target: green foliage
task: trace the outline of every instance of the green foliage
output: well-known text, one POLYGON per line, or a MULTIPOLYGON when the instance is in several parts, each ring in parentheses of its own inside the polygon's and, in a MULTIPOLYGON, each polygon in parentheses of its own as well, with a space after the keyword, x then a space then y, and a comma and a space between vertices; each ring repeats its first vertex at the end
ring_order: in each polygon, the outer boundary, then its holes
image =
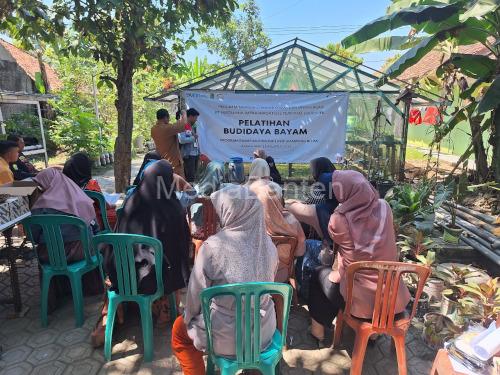
POLYGON ((35 84, 36 90, 40 93, 45 94, 46 92, 46 90, 41 73, 40 72, 36 72, 35 75, 35 84))
POLYGON ((431 264, 435 261, 435 253, 430 255, 428 260, 426 256, 430 250, 435 249, 437 246, 431 238, 426 237, 422 231, 417 231, 416 235, 412 236, 400 235, 400 241, 397 243, 400 247, 401 253, 414 259, 418 259, 421 263, 425 263, 432 260, 431 264), (434 257, 432 261, 433 255, 434 257))
POLYGON ((260 9, 254 0, 248 0, 240 6, 240 10, 232 15, 230 20, 219 27, 218 30, 212 30, 203 34, 200 40, 207 45, 210 51, 218 54, 229 62, 235 63, 243 58, 247 62, 260 49, 264 49, 268 48, 271 42, 270 38, 265 34, 260 16, 260 9))
POLYGON ((394 187, 391 194, 388 194, 385 199, 388 201, 393 211, 395 219, 401 223, 399 224, 405 224, 411 222, 419 215, 432 209, 432 208, 429 202, 429 197, 432 191, 431 183, 425 182, 421 182, 417 185, 413 185, 408 183, 401 184, 394 187))
POLYGON ((103 136, 103 144, 100 143, 99 136, 99 123, 96 119, 93 113, 85 112, 74 108, 70 108, 64 113, 59 114, 53 124, 50 134, 51 138, 68 152, 73 153, 80 151, 84 151, 94 157, 96 157, 100 154, 101 146, 106 149, 107 138, 105 133, 103 136))
POLYGON ((344 48, 342 46, 340 43, 328 43, 325 47, 325 49, 332 53, 333 57, 338 60, 350 66, 356 66, 363 62, 363 59, 356 55, 357 51, 351 51, 344 48))

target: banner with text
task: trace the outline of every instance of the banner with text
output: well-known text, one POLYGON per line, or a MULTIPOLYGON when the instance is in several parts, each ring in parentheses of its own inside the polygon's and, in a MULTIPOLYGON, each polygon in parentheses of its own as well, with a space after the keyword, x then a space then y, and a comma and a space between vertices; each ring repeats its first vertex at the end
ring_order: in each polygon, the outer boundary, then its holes
POLYGON ((345 146, 348 103, 348 93, 240 93, 221 91, 188 91, 183 92, 187 107, 197 109, 200 114, 197 124, 199 139, 200 151, 212 160, 226 161, 231 157, 242 157, 244 161, 251 161, 253 151, 258 148, 263 149, 278 162, 289 163, 308 162, 314 158, 324 156, 334 160, 340 156, 344 156, 345 146))

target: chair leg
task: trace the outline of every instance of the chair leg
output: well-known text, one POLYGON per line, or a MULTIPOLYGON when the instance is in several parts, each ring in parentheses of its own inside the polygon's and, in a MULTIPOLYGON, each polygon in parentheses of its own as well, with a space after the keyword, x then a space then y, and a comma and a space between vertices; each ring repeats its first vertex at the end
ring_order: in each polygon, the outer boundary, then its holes
POLYGON ((144 354, 144 362, 151 362, 154 356, 153 341, 153 323, 152 314, 151 301, 145 301, 140 303, 139 303, 141 318, 141 322, 143 334, 144 354))
POLYGON ((177 303, 175 293, 175 291, 168 296, 170 308, 172 322, 173 320, 174 322, 178 315, 177 308, 177 303))
POLYGON ((337 315, 334 331, 334 338, 333 347, 337 349, 340 344, 341 338, 342 337, 343 321, 343 311, 341 310, 340 309, 337 315))
POLYGON ((215 364, 214 364, 210 355, 208 355, 207 360, 207 362, 206 375, 215 375, 216 371, 215 370, 215 364))
POLYGON ((289 282, 293 289, 292 302, 294 306, 298 306, 299 304, 299 302, 297 290, 297 285, 295 277, 295 275, 291 275, 293 276, 289 279, 289 282))
POLYGON ((352 357, 352 361, 350 373, 352 375, 362 375, 362 369, 367 346, 369 338, 372 332, 367 330, 361 330, 356 332, 353 352, 352 357))
POLYGON ((49 292, 52 275, 47 273, 43 272, 42 277, 41 294, 40 299, 41 297, 41 311, 40 309, 41 315, 40 314, 41 319, 41 323, 42 327, 47 327, 48 325, 48 294, 49 292))
POLYGON ((112 338, 116 312, 117 308, 117 305, 114 298, 109 298, 108 307, 108 311, 106 323, 105 333, 105 337, 104 354, 107 361, 111 361, 112 349, 112 338))
POLYGON ((395 344, 396 351, 398 363, 398 371, 399 375, 407 375, 406 353, 405 348, 405 334, 400 334, 402 335, 397 335, 393 336, 393 337, 395 344))
POLYGON ((84 322, 84 302, 83 297, 82 282, 81 275, 77 274, 73 274, 69 277, 70 281, 72 292, 74 306, 76 325, 77 327, 81 327, 84 322))

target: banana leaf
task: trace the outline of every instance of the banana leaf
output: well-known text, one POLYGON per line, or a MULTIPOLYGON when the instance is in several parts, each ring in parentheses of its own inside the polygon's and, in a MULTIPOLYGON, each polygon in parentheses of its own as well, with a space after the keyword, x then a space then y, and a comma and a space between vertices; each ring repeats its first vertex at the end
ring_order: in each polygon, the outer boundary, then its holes
POLYGON ((404 9, 392 14, 381 17, 361 27, 358 31, 343 39, 341 43, 344 48, 348 48, 371 39, 387 31, 392 30, 409 25, 413 26, 428 22, 441 22, 457 14, 460 7, 456 4, 446 4, 441 5, 416 6, 404 9))
POLYGON ((397 76, 403 72, 408 68, 416 63, 423 57, 437 46, 440 41, 446 38, 447 33, 438 33, 438 34, 431 36, 423 38, 420 43, 419 43, 404 54, 386 70, 386 75, 392 78, 397 76))
POLYGON ((469 77, 477 79, 489 77, 495 73, 496 67, 496 61, 486 56, 482 55, 464 54, 458 53, 454 53, 445 63, 438 68, 437 73, 438 75, 442 75, 443 67, 448 64, 453 64, 456 68, 460 68, 461 72, 462 73, 469 77))
POLYGON ((476 114, 481 114, 497 108, 500 106, 500 75, 497 75, 488 89, 481 100, 476 110, 476 114))
POLYGON ((357 44, 349 48, 349 51, 353 53, 363 53, 379 51, 394 50, 405 50, 413 47, 419 43, 423 39, 419 37, 410 40, 407 36, 390 36, 384 37, 376 38, 357 44))
POLYGON ((499 3, 498 0, 477 0, 470 6, 469 6, 467 11, 460 15, 460 21, 464 21, 472 17, 479 18, 483 17, 489 13, 492 13, 498 9, 500 5, 500 1, 499 3))

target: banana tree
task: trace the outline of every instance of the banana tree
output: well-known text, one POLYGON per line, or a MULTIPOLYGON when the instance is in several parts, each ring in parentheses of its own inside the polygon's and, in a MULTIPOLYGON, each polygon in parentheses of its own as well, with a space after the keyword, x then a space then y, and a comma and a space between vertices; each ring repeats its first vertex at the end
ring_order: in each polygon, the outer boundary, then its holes
POLYGON ((386 15, 367 24, 342 41, 343 47, 358 52, 364 52, 378 50, 408 50, 387 69, 381 80, 396 78, 408 68, 422 59, 430 51, 451 41, 456 47, 480 43, 485 46, 489 52, 488 56, 458 53, 451 54, 436 74, 442 74, 447 69, 455 69, 463 76, 467 78, 461 88, 461 107, 453 113, 448 122, 438 133, 438 141, 448 134, 459 121, 466 120, 471 124, 471 148, 475 154, 480 179, 486 179, 489 172, 482 137, 478 132, 491 130, 490 144, 493 148, 492 170, 497 181, 500 179, 500 151, 498 146, 500 139, 500 2, 496 0, 392 0, 386 15), (410 26, 412 30, 408 36, 379 36, 384 33, 410 26))

